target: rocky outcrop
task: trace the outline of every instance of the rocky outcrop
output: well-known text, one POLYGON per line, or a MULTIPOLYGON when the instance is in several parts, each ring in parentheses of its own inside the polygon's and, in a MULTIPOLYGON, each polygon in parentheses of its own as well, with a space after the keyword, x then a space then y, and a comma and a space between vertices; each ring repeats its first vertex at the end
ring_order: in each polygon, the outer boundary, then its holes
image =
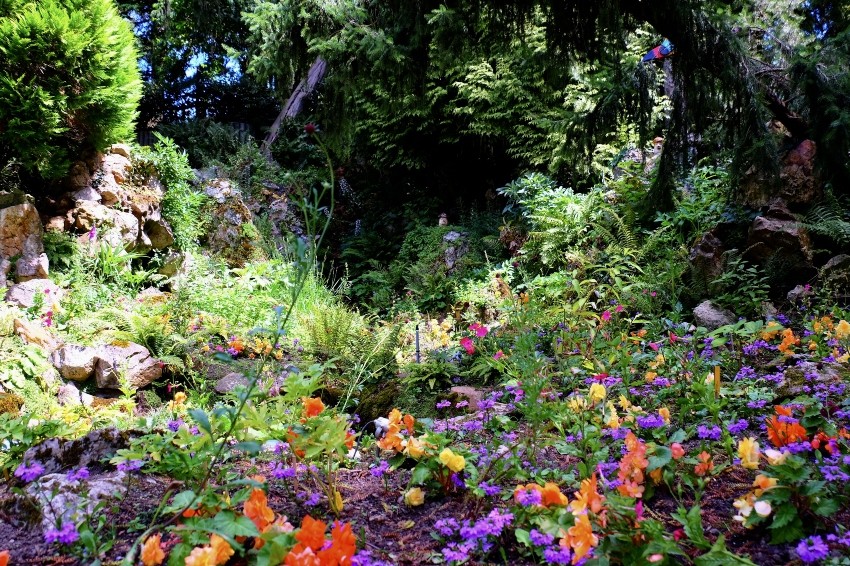
POLYGON ((232 266, 242 266, 248 261, 262 257, 262 252, 260 246, 260 235, 253 223, 253 215, 245 203, 238 195, 234 195, 216 206, 212 216, 218 220, 211 226, 212 230, 208 235, 208 242, 211 250, 222 257, 232 266))
POLYGON ((797 269, 804 270, 811 268, 812 256, 811 241, 807 231, 799 223, 796 218, 781 201, 774 201, 766 213, 762 216, 755 218, 749 230, 748 239, 747 259, 763 265, 769 260, 797 269))
POLYGON ((135 389, 145 387, 162 376, 162 365, 160 361, 153 357, 145 347, 134 343, 128 343, 124 345, 111 345, 101 346, 98 350, 95 368, 95 376, 97 387, 105 389, 120 389, 123 382, 135 389))
POLYGON ((94 373, 99 352, 97 348, 74 345, 65 345, 54 352, 50 359, 51 362, 63 378, 74 381, 81 382, 88 380, 94 373))
POLYGON ((804 140, 783 155, 780 164, 778 183, 758 173, 754 169, 747 172, 741 182, 742 192, 742 203, 749 207, 756 209, 764 207, 774 200, 779 198, 795 209, 812 204, 822 195, 822 185, 815 170, 816 144, 811 140, 804 140))
POLYGON ((214 388, 217 393, 222 394, 226 394, 231 392, 239 386, 246 387, 250 384, 249 380, 244 374, 236 372, 231 372, 216 381, 214 388))
POLYGON ((59 344, 56 338, 49 333, 39 322, 32 322, 23 318, 17 318, 13 321, 16 334, 27 344, 32 344, 38 346, 47 353, 49 354, 58 348, 59 344))
POLYGON ((64 473, 48 474, 27 486, 27 492, 33 500, 41 504, 41 525, 44 531, 56 528, 57 524, 76 523, 84 517, 88 517, 107 501, 122 499, 127 490, 127 473, 122 471, 115 471, 85 479, 73 479, 64 473))
POLYGON ((722 308, 707 300, 702 302, 695 308, 693 312, 695 324, 700 327, 704 327, 710 331, 726 325, 733 324, 736 320, 734 313, 722 308))
POLYGON ((690 252, 689 257, 693 274, 697 281, 707 284, 718 278, 723 272, 725 261, 724 257, 725 247, 723 243, 714 232, 707 232, 700 239, 690 252))
POLYGON ((5 298, 6 302, 17 306, 21 308, 26 309, 33 307, 36 303, 38 296, 42 297, 44 304, 48 305, 54 302, 61 300, 63 293, 61 289, 49 279, 33 279, 27 281, 15 284, 7 290, 5 298))
POLYGON ((0 282, 5 288, 11 258, 16 258, 15 265, 16 277, 18 282, 47 277, 49 268, 49 262, 44 250, 42 240, 43 230, 40 218, 37 210, 30 202, 26 202, 0 209, 0 282))

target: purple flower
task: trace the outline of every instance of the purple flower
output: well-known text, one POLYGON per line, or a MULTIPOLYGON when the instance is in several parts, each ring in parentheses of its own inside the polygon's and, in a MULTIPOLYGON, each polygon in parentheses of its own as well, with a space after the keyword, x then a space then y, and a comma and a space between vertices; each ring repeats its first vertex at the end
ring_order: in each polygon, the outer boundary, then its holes
POLYGON ((536 546, 549 546, 554 540, 554 536, 550 534, 546 533, 541 533, 536 529, 532 529, 529 534, 529 540, 536 546))
POLYGON ((665 426, 664 418, 659 415, 655 414, 654 415, 642 416, 638 416, 636 419, 638 426, 643 429, 660 428, 665 426))
POLYGON ((497 486, 490 485, 486 482, 482 482, 477 486, 484 491, 485 495, 492 497, 500 493, 501 489, 497 486))
POLYGON ((49 544, 57 542, 64 544, 71 544, 75 542, 79 539, 79 534, 74 524, 70 522, 63 524, 62 529, 53 529, 47 530, 44 534, 44 541, 49 544))
POLYGON ((749 424, 746 419, 740 419, 735 423, 730 423, 727 428, 727 429, 731 435, 735 435, 739 434, 748 428, 749 424))
POLYGON ((544 557, 548 564, 570 564, 571 560, 571 554, 568 548, 559 546, 555 547, 544 550, 544 557))
POLYGON ((73 481, 84 480, 89 478, 90 474, 89 470, 85 467, 82 467, 77 470, 70 470, 66 475, 67 481, 73 481))
POLYGON ((460 526, 457 520, 451 517, 444 519, 440 519, 435 523, 434 527, 442 536, 447 537, 451 536, 458 532, 460 526))
POLYGON ((444 400, 437 403, 436 406, 437 409, 442 409, 450 407, 453 404, 448 400, 444 400))
POLYGON ((13 474, 27 483, 32 482, 43 474, 45 470, 37 461, 30 466, 27 466, 22 463, 13 474))
POLYGON ((752 379, 756 377, 756 372, 752 367, 748 366, 743 366, 737 373, 734 380, 752 379))
POLYGON ((131 472, 136 471, 140 469, 144 466, 144 460, 137 460, 129 460, 123 461, 118 463, 117 467, 118 471, 127 472, 131 472))
POLYGON ((465 401, 461 401, 456 404, 455 407, 456 408, 458 409, 467 407, 469 405, 468 401, 464 400, 465 401))
POLYGON ((765 399, 760 399, 758 400, 752 401, 748 403, 747 402, 747 407, 751 409, 759 409, 764 408, 767 404, 767 400, 765 399))
POLYGON ((382 460, 379 465, 370 469, 371 475, 377 478, 383 477, 387 473, 389 469, 389 464, 386 460, 382 460))
POLYGON ((710 440, 719 441, 721 437, 722 432, 719 426, 706 427, 705 425, 699 425, 697 433, 699 438, 705 440, 710 440))
POLYGON ((392 563, 373 558, 369 550, 364 549, 357 552, 352 558, 351 566, 392 566, 392 563))
POLYGON ((178 431, 180 427, 185 423, 182 419, 177 419, 175 420, 170 420, 167 425, 167 426, 171 431, 176 432, 178 431))
POLYGON ((278 463, 271 471, 272 476, 277 479, 282 479, 295 477, 297 475, 297 471, 294 467, 288 466, 278 463))
POLYGON ((516 497, 517 502, 526 507, 540 504, 542 500, 541 492, 533 489, 522 489, 517 492, 516 497))
POLYGON ((443 548, 442 551, 443 555, 447 561, 452 562, 452 561, 461 562, 465 561, 469 559, 469 551, 461 547, 455 543, 451 543, 443 548))
POLYGON ((820 536, 815 535, 800 541, 796 548, 796 551, 801 560, 806 563, 813 563, 825 558, 829 555, 829 548, 820 536))

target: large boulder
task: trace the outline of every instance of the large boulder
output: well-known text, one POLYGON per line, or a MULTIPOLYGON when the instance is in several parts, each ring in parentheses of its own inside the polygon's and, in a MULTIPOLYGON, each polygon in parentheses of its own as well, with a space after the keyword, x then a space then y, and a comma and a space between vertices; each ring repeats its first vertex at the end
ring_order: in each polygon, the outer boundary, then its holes
POLYGON ((152 248, 157 249, 163 249, 172 245, 175 241, 173 232, 164 219, 153 220, 149 220, 144 223, 144 233, 147 237, 152 248))
POLYGON ((27 344, 32 344, 38 346, 48 354, 48 355, 58 348, 59 344, 58 340, 52 335, 38 322, 33 322, 23 318, 16 318, 13 322, 16 334, 27 344))
POLYGON ((131 387, 137 389, 147 386, 162 376, 162 363, 152 356, 144 346, 130 342, 125 345, 109 345, 101 346, 98 351, 95 369, 95 375, 97 386, 104 389, 120 389, 124 382, 131 387))
POLYGON ((49 273, 49 261, 48 256, 44 253, 37 255, 24 256, 18 259, 16 263, 16 277, 17 281, 22 282, 34 279, 46 279, 49 273))
POLYGON ((43 253, 42 234, 42 224, 37 209, 31 204, 27 202, 0 209, 0 257, 9 258, 20 256, 36 256, 43 253))
POLYGON ((773 201, 767 213, 754 219, 749 229, 748 240, 747 259, 763 265, 769 260, 774 261, 797 268, 811 268, 813 254, 809 235, 782 201, 773 201))
POLYGON ((689 256, 692 271, 697 280, 707 284, 718 278, 723 272, 725 261, 724 259, 725 247, 723 243, 713 231, 705 233, 691 250, 689 256))
POLYGON ((115 428, 107 428, 90 431, 86 436, 75 439, 52 438, 28 449, 24 454, 23 461, 29 465, 37 462, 45 469, 45 474, 62 473, 74 468, 85 467, 92 469, 103 468, 102 462, 114 456, 119 449, 128 448, 130 439, 134 433, 127 431, 120 431, 115 428))
POLYGON ((733 324, 736 320, 734 313, 718 306, 711 301, 707 300, 701 303, 695 308, 693 312, 695 323, 698 326, 704 327, 710 331, 726 325, 733 324))
POLYGON ((23 309, 27 309, 33 307, 37 301, 36 297, 41 296, 45 305, 49 305, 60 300, 63 294, 61 289, 49 279, 33 279, 12 285, 7 291, 5 297, 6 302, 17 306, 23 309))
POLYGON ((43 476, 38 480, 28 485, 26 489, 30 497, 41 505, 41 526, 44 531, 55 529, 57 524, 74 523, 85 517, 89 517, 105 504, 111 501, 122 499, 128 488, 127 472, 118 470, 83 480, 72 479, 65 473, 56 473, 43 476))
POLYGON ((217 254, 221 255, 231 266, 241 266, 252 259, 262 255, 260 236, 252 221, 253 215, 241 198, 234 196, 222 204, 217 205, 212 216, 217 219, 208 238, 210 249, 217 254))
POLYGON ((114 209, 110 209, 107 225, 103 231, 99 234, 99 238, 114 247, 133 248, 137 243, 140 236, 140 226, 138 218, 132 213, 114 209))
POLYGON ((65 345, 54 352, 50 359, 51 362, 63 378, 74 381, 81 382, 85 381, 91 377, 94 373, 99 352, 98 348, 75 345, 65 345))
POLYGON ((850 255, 844 254, 840 254, 830 259, 820 270, 818 277, 821 285, 835 300, 847 303, 850 298, 850 255))
POLYGON ((797 210, 814 202, 822 195, 822 185, 815 169, 816 143, 810 140, 804 140, 781 157, 778 183, 753 168, 746 172, 741 182, 742 203, 751 208, 758 209, 766 206, 779 197, 797 210))

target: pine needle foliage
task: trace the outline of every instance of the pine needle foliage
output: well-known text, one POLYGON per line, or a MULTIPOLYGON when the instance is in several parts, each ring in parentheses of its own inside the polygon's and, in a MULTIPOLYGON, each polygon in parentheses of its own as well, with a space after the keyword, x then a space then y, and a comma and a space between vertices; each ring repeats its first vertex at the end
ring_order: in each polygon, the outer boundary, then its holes
POLYGON ((112 0, 7 0, 0 3, 0 86, 0 160, 18 159, 25 172, 47 179, 56 179, 66 174, 71 162, 83 152, 102 149, 112 143, 126 139, 132 134, 141 85, 133 34, 128 23, 120 17, 112 0))

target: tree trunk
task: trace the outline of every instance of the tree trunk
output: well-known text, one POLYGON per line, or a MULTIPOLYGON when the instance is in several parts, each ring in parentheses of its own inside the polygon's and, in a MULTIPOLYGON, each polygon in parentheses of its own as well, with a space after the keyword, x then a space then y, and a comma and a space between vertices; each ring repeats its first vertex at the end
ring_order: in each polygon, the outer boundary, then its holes
POLYGON ((292 93, 271 127, 261 146, 261 150, 266 157, 270 157, 270 147, 277 137, 282 123, 285 118, 293 118, 301 112, 305 99, 310 95, 325 76, 327 68, 327 62, 318 56, 309 69, 308 74, 298 85, 292 93))

